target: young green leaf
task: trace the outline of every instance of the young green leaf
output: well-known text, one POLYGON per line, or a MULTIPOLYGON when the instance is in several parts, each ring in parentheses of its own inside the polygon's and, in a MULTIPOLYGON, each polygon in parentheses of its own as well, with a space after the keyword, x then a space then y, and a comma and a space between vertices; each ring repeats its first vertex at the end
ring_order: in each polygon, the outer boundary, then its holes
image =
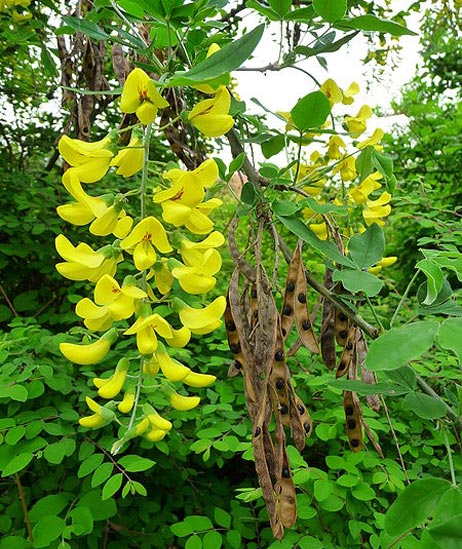
POLYGON ((344 17, 347 9, 347 0, 313 0, 313 7, 317 14, 322 17, 325 21, 334 22, 344 17))
POLYGON ((438 341, 441 347, 453 351, 457 356, 460 364, 462 364, 462 318, 458 317, 459 318, 448 318, 441 324, 438 335, 438 341))
POLYGON ((437 419, 445 416, 447 411, 443 402, 431 396, 421 393, 411 392, 407 394, 402 403, 403 410, 412 411, 418 416, 424 419, 437 419))
POLYGON ((363 15, 350 19, 344 19, 338 22, 343 27, 371 32, 375 31, 378 32, 388 33, 394 36, 411 35, 418 35, 415 32, 400 24, 390 20, 382 19, 370 14, 363 15))
POLYGON ((308 94, 299 100, 291 111, 292 120, 297 128, 302 132, 304 132, 310 128, 320 127, 326 120, 331 111, 331 107, 326 95, 322 91, 317 91, 308 94))
POLYGON ((359 293, 361 292, 370 297, 377 295, 381 290, 384 282, 371 273, 356 269, 344 269, 334 271, 333 276, 333 281, 341 281, 345 289, 353 293, 359 293))
POLYGON ((385 240, 382 228, 377 223, 373 223, 362 233, 353 235, 350 239, 348 245, 348 249, 352 260, 358 269, 365 269, 373 265, 382 259, 384 252, 385 244, 385 240))

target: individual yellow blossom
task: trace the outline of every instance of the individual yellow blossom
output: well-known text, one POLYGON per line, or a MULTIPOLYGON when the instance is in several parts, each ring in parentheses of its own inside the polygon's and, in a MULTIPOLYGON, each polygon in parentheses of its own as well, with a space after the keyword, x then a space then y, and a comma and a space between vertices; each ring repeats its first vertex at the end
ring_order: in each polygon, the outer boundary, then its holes
MULTIPOLYGON (((76 173, 72 167, 64 173, 62 180, 63 184, 66 189, 77 202, 81 209, 82 214, 85 210, 88 221, 78 223, 71 221, 73 224, 80 225, 84 225, 88 223, 105 212, 108 206, 104 198, 102 197, 94 197, 87 194, 83 189, 80 181, 76 173)), ((60 212, 65 210, 69 205, 64 205, 57 208, 58 213, 63 219, 68 220, 60 212)))
POLYGON ((329 78, 321 85, 320 90, 325 94, 328 99, 331 106, 338 103, 342 102, 343 97, 343 93, 334 80, 329 78))
POLYGON ((98 428, 103 426, 109 423, 115 419, 115 415, 114 411, 109 408, 101 406, 92 399, 90 397, 86 397, 86 402, 91 411, 95 412, 93 415, 84 417, 79 420, 79 424, 84 427, 91 428, 98 428))
POLYGON ((143 434, 143 437, 149 441, 153 442, 157 442, 162 440, 166 435, 168 431, 156 428, 153 428, 143 434))
POLYGON ((31 12, 19 13, 15 10, 13 10, 12 14, 12 18, 14 23, 21 23, 31 19, 33 15, 32 14, 31 12))
POLYGON ((382 219, 389 215, 391 211, 391 207, 389 203, 391 199, 391 195, 385 190, 377 200, 367 200, 364 207, 362 214, 365 221, 366 225, 371 225, 372 223, 376 223, 382 227, 386 222, 382 219))
POLYGON ((73 172, 78 178, 80 182, 91 183, 98 181, 105 175, 109 168, 111 160, 114 155, 110 147, 114 139, 114 135, 110 134, 99 141, 91 143, 82 141, 77 139, 71 139, 68 135, 63 135, 58 143, 58 149, 61 155, 64 159, 72 168, 73 172))
POLYGON ((140 68, 136 68, 129 73, 125 82, 122 93, 120 104, 121 111, 125 113, 135 113, 142 124, 146 125, 154 122, 159 108, 165 108, 170 105, 159 93, 151 78, 140 68))
POLYGON ((191 330, 184 326, 176 330, 172 328, 172 337, 164 337, 167 344, 171 347, 180 348, 185 347, 188 343, 190 339, 191 335, 191 330))
POLYGON ((143 372, 147 375, 156 375, 158 372, 160 367, 155 353, 151 357, 147 358, 143 361, 143 372))
POLYGON ((156 352, 156 358, 164 376, 170 381, 175 382, 182 381, 191 371, 189 367, 185 366, 176 360, 171 357, 165 350, 162 345, 158 348, 163 352, 156 352))
POLYGON ((85 365, 96 364, 103 360, 108 353, 112 344, 114 343, 117 338, 117 331, 113 329, 107 332, 99 339, 93 343, 83 344, 85 343, 77 344, 63 342, 59 344, 59 350, 68 360, 76 364, 85 365))
POLYGON ((107 207, 104 213, 94 219, 89 228, 89 232, 97 236, 105 236, 112 234, 118 238, 125 238, 131 229, 133 224, 133 219, 125 213, 120 201, 116 200, 111 206, 107 207))
POLYGON ((134 261, 136 268, 140 271, 150 268, 156 262, 157 256, 154 247, 162 253, 168 253, 173 250, 168 241, 167 235, 163 226, 155 217, 149 216, 140 221, 133 229, 129 235, 119 244, 121 248, 133 254, 134 261))
POLYGON ((372 274, 378 274, 382 269, 392 265, 397 261, 397 257, 395 256, 389 256, 383 258, 374 266, 369 268, 368 271, 372 274))
POLYGON ((216 376, 208 374, 204 374, 191 371, 182 381, 186 385, 197 388, 204 387, 211 385, 216 380, 216 376))
POLYGON ((80 243, 75 248, 63 234, 56 236, 55 243, 55 247, 59 254, 66 262, 56 264, 56 268, 60 274, 66 278, 73 280, 88 280, 92 282, 97 282, 100 278, 106 274, 113 276, 117 269, 117 264, 123 260, 122 255, 116 252, 109 246, 105 247, 98 251, 94 251, 88 244, 80 243))
POLYGON ((367 129, 366 120, 372 116, 372 109, 367 105, 363 105, 356 116, 344 116, 344 124, 347 130, 353 138, 357 137, 363 133, 367 129))
POLYGON ((173 337, 172 328, 166 320, 158 314, 154 313, 146 317, 139 317, 131 327, 124 332, 125 335, 132 335, 136 334, 136 341, 139 352, 144 355, 149 355, 153 353, 157 350, 158 344, 157 334, 165 338, 169 338, 173 337))
POLYGON ((145 439, 155 442, 163 439, 168 432, 172 429, 173 425, 172 423, 164 418, 151 406, 147 404, 142 407, 146 415, 145 419, 140 423, 137 429, 137 434, 141 434, 145 439))
POLYGON ((357 175, 356 166, 356 161, 354 156, 345 156, 334 168, 333 173, 339 173, 343 181, 350 181, 354 179, 357 175))
POLYGON ((157 260, 152 269, 148 277, 149 280, 153 275, 156 287, 159 292, 164 295, 168 294, 171 290, 174 278, 171 272, 168 267, 166 258, 161 258, 161 260, 157 260))
POLYGON ((383 129, 377 128, 370 137, 356 144, 357 149, 362 149, 368 146, 376 146, 382 139, 384 135, 384 131, 382 130, 383 129))
POLYGON ((327 226, 325 222, 321 222, 323 223, 313 224, 313 223, 309 225, 310 229, 317 235, 320 240, 326 240, 328 237, 328 231, 327 226))
POLYGON ((174 391, 169 395, 169 400, 171 405, 174 409, 182 411, 186 411, 190 410, 194 408, 198 405, 200 401, 200 397, 196 396, 185 396, 180 394, 174 391))
POLYGON ((179 313, 181 323, 190 330, 194 334, 201 335, 209 333, 217 328, 221 325, 221 318, 226 307, 226 299, 224 296, 220 296, 207 306, 201 309, 196 309, 185 304, 183 306, 179 313))
POLYGON ((122 389, 125 382, 129 366, 129 362, 127 358, 124 357, 118 361, 114 374, 112 376, 106 379, 94 378, 93 381, 98 390, 98 395, 103 398, 108 399, 112 399, 119 394, 122 389))
POLYGON ((342 103, 346 105, 351 105, 354 101, 354 100, 353 96, 358 94, 360 90, 358 85, 354 80, 346 90, 343 90, 343 96, 342 103))
POLYGON ((177 266, 172 269, 172 274, 179 282, 182 289, 188 293, 193 294, 201 294, 209 292, 216 285, 216 278, 213 276, 220 270, 222 263, 221 256, 218 251, 212 248, 206 251, 199 260, 190 265, 184 266, 177 266))
POLYGON ((204 100, 195 105, 188 115, 188 121, 207 137, 218 137, 228 132, 234 126, 234 119, 228 114, 231 104, 231 99, 229 93, 225 86, 220 86, 213 98, 204 100))
POLYGON ((327 155, 329 159, 338 159, 342 157, 342 153, 340 152, 340 148, 345 149, 346 147, 345 143, 341 137, 337 135, 333 135, 329 140, 328 144, 327 155))
POLYGON ((132 385, 126 389, 123 397, 122 401, 118 403, 117 407, 120 412, 125 413, 129 413, 132 409, 134 405, 135 397, 135 387, 136 386, 132 385))
POLYGON ((190 266, 196 264, 202 260, 203 253, 210 248, 216 248, 222 246, 225 241, 224 235, 218 231, 212 231, 206 238, 199 242, 194 242, 185 238, 181 241, 179 249, 183 260, 185 264, 190 266))
POLYGON ((379 172, 374 172, 366 177, 360 184, 352 188, 348 191, 348 195, 351 200, 356 204, 361 204, 365 203, 368 199, 369 195, 373 192, 381 188, 381 184, 377 181, 383 177, 379 172))
POLYGON ((115 173, 124 177, 129 177, 135 174, 143 168, 144 162, 144 154, 143 133, 135 130, 132 133, 130 140, 127 147, 119 151, 117 155, 112 159, 110 165, 119 167, 115 173))

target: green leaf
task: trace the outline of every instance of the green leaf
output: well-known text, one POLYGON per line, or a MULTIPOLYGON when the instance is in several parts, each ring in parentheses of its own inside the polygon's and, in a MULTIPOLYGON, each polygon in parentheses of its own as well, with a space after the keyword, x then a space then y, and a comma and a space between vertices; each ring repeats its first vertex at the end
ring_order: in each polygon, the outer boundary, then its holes
POLYGON ((248 181, 242 186, 241 197, 241 201, 245 204, 253 206, 256 203, 258 195, 252 182, 248 181))
POLYGON ((431 347, 439 326, 438 322, 431 320, 427 321, 420 321, 397 328, 393 328, 375 340, 370 344, 369 351, 366 360, 366 366, 370 371, 389 370, 396 369, 419 357, 431 347))
POLYGON ((302 549, 322 549, 324 548, 324 544, 319 540, 311 536, 304 536, 303 538, 299 539, 297 543, 299 548, 302 549))
POLYGON ((316 91, 308 94, 299 100, 291 111, 291 117, 296 127, 302 132, 304 132, 309 129, 321 126, 326 120, 331 111, 331 107, 329 101, 324 93, 320 91, 316 91))
POLYGON ((231 515, 226 511, 218 507, 215 507, 214 512, 214 519, 216 523, 220 526, 224 527, 225 529, 229 529, 231 525, 231 515))
POLYGON ((126 455, 121 458, 118 462, 119 465, 123 467, 126 471, 131 472, 140 472, 149 469, 154 466, 156 462, 152 460, 135 455, 126 455))
POLYGON ((401 386, 408 391, 412 391, 417 388, 417 379, 415 371, 409 366, 407 365, 400 368, 386 372, 387 377, 393 381, 401 386))
POLYGON ((33 523, 48 515, 58 515, 67 505, 70 499, 70 494, 60 493, 62 494, 54 494, 43 497, 33 505, 29 512, 29 520, 33 523))
POLYGON ((279 15, 282 20, 284 17, 289 11, 292 4, 292 0, 268 0, 268 2, 271 8, 279 15))
POLYGON ((341 281, 345 289, 353 293, 357 293, 361 292, 370 297, 378 294, 382 288, 384 282, 371 273, 359 270, 345 269, 343 270, 337 270, 333 272, 333 281, 341 281))
POLYGON ((231 72, 241 66, 243 62, 248 59, 260 41, 264 31, 264 25, 260 25, 240 38, 228 44, 211 56, 200 62, 189 71, 184 73, 175 73, 168 83, 170 86, 185 85, 191 85, 213 79, 223 74, 231 72))
POLYGON ((388 33, 394 36, 411 35, 415 36, 418 34, 404 26, 393 21, 382 19, 370 14, 368 14, 349 19, 344 19, 338 22, 339 26, 343 27, 371 32, 379 32, 388 33))
POLYGON ((285 140, 284 135, 278 134, 260 144, 262 150, 263 156, 267 159, 277 154, 284 148, 285 144, 285 140))
POLYGON ((256 0, 247 0, 246 4, 246 8, 253 9, 262 15, 266 17, 271 21, 277 21, 281 19, 278 13, 272 9, 256 0))
POLYGON ((462 523, 462 494, 459 487, 457 488, 452 488, 443 494, 436 508, 433 513, 433 520, 430 524, 427 530, 433 540, 445 549, 460 549, 462 546, 462 531, 460 527, 462 523))
POLYGON ((201 532, 205 530, 209 530, 213 528, 213 524, 209 518, 205 516, 195 515, 190 515, 185 518, 184 521, 187 524, 196 532, 201 532))
POLYGON ((358 172, 359 176, 359 181, 362 182, 366 177, 372 173, 373 169, 372 154, 375 150, 373 146, 366 146, 361 152, 356 159, 355 166, 358 172))
POLYGON ((222 547, 222 535, 215 530, 211 531, 207 532, 204 536, 202 540, 202 545, 203 549, 216 549, 222 547))
POLYGON ((91 473, 102 463, 104 459, 104 455, 101 453, 97 454, 92 454, 82 462, 77 472, 78 478, 83 478, 91 473))
POLYGON ((107 480, 111 476, 114 466, 113 462, 105 462, 98 466, 94 472, 91 481, 91 485, 93 489, 98 486, 107 480))
POLYGON ((70 515, 72 522, 73 532, 78 536, 82 535, 89 534, 93 531, 93 517, 91 512, 88 507, 80 505, 71 510, 70 515))
POLYGON ((325 240, 327 241, 320 240, 310 228, 299 218, 286 216, 281 216, 276 214, 279 221, 289 230, 306 242, 312 247, 332 260, 340 264, 350 267, 354 267, 354 263, 340 252, 336 246, 331 241, 325 240))
POLYGON ((65 521, 61 517, 55 516, 45 516, 37 522, 32 531, 32 535, 34 542, 33 547, 36 548, 48 547, 50 543, 60 537, 63 532, 66 525, 65 521))
POLYGON ((75 17, 69 16, 62 16, 63 22, 77 32, 80 32, 96 40, 110 40, 111 38, 109 34, 108 34, 95 23, 87 20, 75 17))
POLYGON ((135 481, 132 481, 132 487, 135 489, 136 493, 137 493, 143 496, 147 496, 147 491, 145 487, 139 482, 135 481))
POLYGON ((330 22, 334 22, 340 19, 345 16, 347 8, 347 0, 313 0, 313 7, 317 14, 322 17, 323 20, 330 22))
POLYGON ((393 172, 393 161, 391 157, 381 153, 372 148, 372 156, 371 154, 372 163, 376 170, 384 176, 387 182, 388 190, 392 193, 394 192, 396 185, 396 178, 393 172))
POLYGON ((424 273, 427 279, 427 293, 424 301, 423 302, 424 305, 430 305, 434 303, 438 296, 438 295, 442 288, 443 282, 443 273, 439 265, 434 261, 430 259, 423 259, 416 264, 416 267, 424 273))
POLYGON ((9 476, 22 470, 31 462, 34 457, 34 454, 29 452, 25 452, 19 454, 11 459, 4 469, 3 468, 2 477, 9 476))
POLYGON ((349 254, 352 260, 358 269, 365 269, 373 265, 381 260, 384 254, 385 242, 384 234, 382 229, 377 223, 373 223, 362 233, 353 235, 349 240, 348 245, 349 254))
POLYGON ((363 501, 370 501, 376 497, 375 491, 365 482, 362 482, 352 487, 352 495, 357 499, 363 501))
POLYGON ((98 490, 90 490, 83 495, 80 499, 79 505, 85 506, 89 508, 95 521, 105 520, 113 516, 117 513, 117 507, 115 501, 111 499, 103 501, 98 490))
POLYGON ((332 482, 328 480, 319 479, 314 482, 314 489, 313 493, 315 498, 318 502, 322 501, 328 498, 332 494, 334 486, 332 482))
POLYGON ((230 164, 229 167, 228 173, 225 180, 229 181, 234 173, 239 170, 242 166, 246 157, 246 153, 242 152, 233 159, 230 164))
POLYGON ((412 529, 420 524, 431 516, 442 495, 450 489, 451 485, 448 481, 438 478, 428 478, 417 480, 405 488, 399 495, 388 510, 385 516, 385 529, 386 533, 392 536, 400 536, 407 531, 412 529))
POLYGON ((273 211, 276 215, 285 217, 286 216, 291 216, 295 214, 299 209, 298 205, 292 201, 285 200, 281 200, 278 198, 273 201, 272 206, 273 211))
POLYGON ((202 549, 202 541, 200 537, 196 533, 186 540, 185 549, 202 549))
POLYGON ((424 419, 437 419, 445 416, 447 412, 446 407, 443 402, 429 395, 421 393, 411 392, 406 395, 406 396, 402 402, 403 409, 407 411, 413 411, 418 416, 424 419))
POLYGON ((15 384, 13 385, 5 385, 2 387, 0 387, 0 398, 9 398, 16 401, 21 402, 25 402, 28 397, 28 392, 26 388, 21 385, 15 384))
POLYGON ((116 493, 120 488, 122 483, 123 477, 122 473, 118 473, 109 479, 105 484, 102 490, 102 494, 101 498, 103 501, 108 499, 116 493))
POLYGON ((226 533, 226 538, 230 546, 234 549, 240 549, 241 547, 241 535, 239 531, 237 530, 231 530, 226 533))
POLYGON ((462 318, 449 318, 444 320, 439 329, 438 338, 439 345, 444 349, 453 351, 457 356, 460 364, 462 364, 462 318))
POLYGON ((194 531, 194 529, 191 525, 184 522, 185 521, 180 521, 182 522, 175 523, 170 526, 170 529, 175 536, 179 537, 183 537, 191 535, 194 531))

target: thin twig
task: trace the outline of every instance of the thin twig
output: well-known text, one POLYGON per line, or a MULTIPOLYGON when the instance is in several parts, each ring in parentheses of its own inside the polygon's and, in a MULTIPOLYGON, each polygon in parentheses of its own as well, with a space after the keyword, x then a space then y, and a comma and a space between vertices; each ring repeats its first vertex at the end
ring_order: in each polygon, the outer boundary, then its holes
POLYGON ((14 316, 18 317, 19 316, 16 310, 15 309, 13 304, 6 293, 2 284, 0 284, 0 292, 1 292, 3 296, 14 316))
POLYGON ((398 439, 395 431, 393 427, 389 413, 388 408, 382 395, 380 395, 380 398, 390 429, 398 454, 402 469, 406 479, 407 483, 410 484, 410 481, 405 464, 404 459, 401 452, 398 439))
POLYGON ((17 485, 19 497, 21 502, 21 506, 23 511, 25 524, 26 524, 26 528, 28 533, 28 537, 32 544, 33 538, 31 525, 28 513, 27 504, 24 490, 20 480, 19 474, 15 472, 14 476, 16 485, 17 485))

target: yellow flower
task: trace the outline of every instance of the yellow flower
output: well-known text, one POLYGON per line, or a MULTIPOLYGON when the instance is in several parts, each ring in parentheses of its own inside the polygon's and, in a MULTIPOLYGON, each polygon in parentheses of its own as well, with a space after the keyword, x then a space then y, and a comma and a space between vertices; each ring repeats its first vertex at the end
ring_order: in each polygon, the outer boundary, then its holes
POLYGON ((188 266, 179 266, 172 269, 172 274, 179 282, 182 289, 188 293, 193 294, 200 294, 209 292, 216 285, 216 278, 213 276, 220 270, 222 263, 221 256, 217 250, 213 249, 208 249, 199 260, 188 266))
POLYGON ((95 412, 93 415, 84 417, 79 420, 79 424, 84 427, 91 428, 96 428, 101 427, 109 423, 115 419, 115 413, 109 408, 101 406, 92 399, 90 397, 86 397, 86 402, 91 411, 95 412))
POLYGON ((218 231, 214 231, 200 242, 193 242, 185 238, 181 241, 179 250, 185 264, 190 266, 201 261, 202 260, 203 252, 211 248, 216 248, 222 246, 225 241, 223 234, 218 231))
POLYGON ((108 147, 111 145, 114 137, 110 134, 101 140, 93 143, 86 142, 76 139, 71 139, 68 135, 63 135, 59 141, 58 145, 58 149, 61 155, 68 164, 73 167, 73 171, 80 181, 86 183, 92 183, 98 181, 105 175, 109 168, 113 153, 108 147))
POLYGON ((58 235, 55 240, 55 247, 59 254, 66 262, 56 264, 56 268, 61 275, 72 280, 88 280, 92 282, 97 282, 100 278, 106 274, 113 276, 117 269, 117 264, 123 260, 122 255, 117 253, 109 247, 105 247, 103 251, 95 251, 85 243, 80 243, 75 248, 64 235, 58 235))
POLYGON ((327 156, 328 154, 329 159, 337 159, 341 158, 342 154, 340 151, 340 148, 346 149, 346 145, 341 137, 337 135, 333 135, 330 139, 328 143, 327 156))
POLYGON ((162 253, 170 253, 172 249, 168 241, 166 232, 161 223, 152 215, 140 221, 134 228, 130 234, 119 244, 121 248, 133 254, 134 261, 136 268, 140 271, 150 268, 156 261, 157 257, 154 246, 162 253))
POLYGON ((172 328, 172 337, 164 337, 167 344, 171 347, 180 348, 185 347, 188 343, 190 339, 191 335, 191 331, 186 327, 184 326, 177 330, 172 328))
POLYGON ((196 407, 200 401, 200 397, 196 396, 185 396, 178 393, 174 391, 169 396, 170 403, 173 408, 177 410, 183 411, 187 411, 192 409, 196 407))
POLYGON ((216 380, 216 376, 208 374, 203 374, 191 371, 182 381, 189 386, 194 387, 200 388, 201 387, 205 387, 212 384, 216 380))
POLYGON ((129 366, 129 362, 127 358, 120 359, 112 376, 107 379, 95 378, 93 381, 96 387, 98 387, 98 395, 103 398, 108 399, 112 399, 119 394, 122 389, 125 382, 129 366))
POLYGON ((103 335, 101 338, 94 342, 89 344, 75 344, 64 342, 60 343, 59 346, 60 352, 70 361, 76 364, 85 365, 95 364, 103 360, 108 353, 112 344, 114 343, 117 338, 117 331, 113 329, 103 335))
POLYGON ((320 240, 326 240, 328 237, 328 233, 327 226, 325 222, 321 222, 323 223, 315 224, 310 224, 309 226, 312 231, 317 235, 320 240))
POLYGON ((161 96, 150 77, 141 68, 135 68, 128 76, 123 88, 120 104, 121 111, 125 113, 135 113, 142 124, 146 125, 152 123, 156 118, 158 109, 168 107, 169 103, 161 96))
POLYGON ((120 202, 116 200, 113 205, 107 207, 104 213, 92 222, 89 228, 89 232, 97 236, 105 236, 112 234, 118 238, 124 238, 131 230, 133 223, 133 219, 127 215, 120 202))
POLYGON ((111 160, 110 166, 118 166, 116 173, 125 177, 129 177, 133 175, 143 168, 144 160, 144 147, 142 137, 142 135, 134 130, 132 133, 130 141, 127 148, 120 150, 116 156, 111 160))
POLYGON ((368 271, 372 274, 378 274, 382 269, 392 265, 397 261, 397 257, 395 256, 389 256, 383 258, 374 266, 368 269, 368 271))
POLYGON ((347 130, 352 137, 357 137, 367 129, 366 120, 372 116, 372 109, 367 105, 363 105, 356 116, 344 116, 344 124, 347 130))
POLYGON ((163 348, 163 352, 156 353, 156 358, 164 376, 170 381, 175 382, 182 381, 191 371, 189 367, 185 366, 176 360, 171 357, 163 348))
POLYGON ((345 156, 334 168, 333 173, 337 173, 340 172, 340 175, 343 181, 349 181, 354 179, 357 175, 355 163, 355 157, 351 156, 345 156))
POLYGON ((179 313, 180 319, 183 325, 189 329, 194 334, 201 335, 209 333, 217 328, 221 325, 221 318, 226 307, 226 299, 224 296, 220 296, 207 306, 201 309, 196 309, 184 304, 179 313))
POLYGON ((158 314, 154 313, 146 317, 139 317, 131 327, 124 332, 125 335, 131 335, 136 334, 137 347, 141 354, 148 355, 153 353, 157 350, 158 344, 156 333, 165 338, 169 338, 173 337, 172 329, 168 322, 158 314))
POLYGON ((391 199, 390 193, 384 191, 381 195, 377 200, 367 200, 364 207, 362 214, 367 226, 376 223, 382 227, 386 222, 382 219, 389 215, 391 211, 391 207, 389 203, 391 199))
POLYGON ((329 78, 321 85, 320 89, 326 96, 330 102, 331 106, 342 101, 343 97, 343 93, 334 80, 329 78))
POLYGON ((171 289, 173 282, 174 278, 172 274, 167 265, 167 261, 164 257, 160 261, 156 261, 152 269, 148 278, 154 275, 154 279, 157 290, 162 294, 165 295, 169 293, 171 289))
POLYGON ((234 119, 228 114, 231 104, 231 99, 229 93, 225 86, 220 86, 213 98, 200 101, 189 113, 188 118, 189 122, 193 125, 202 133, 208 137, 217 137, 225 134, 234 126, 234 119))
POLYGON ((359 85, 355 82, 353 81, 347 89, 343 91, 343 96, 342 103, 346 105, 351 105, 354 101, 354 100, 353 96, 359 93, 360 89, 359 90, 359 85))
POLYGON ((368 200, 368 196, 373 192, 381 188, 381 184, 377 181, 383 177, 379 172, 374 172, 365 178, 360 184, 353 188, 348 191, 348 195, 352 201, 356 204, 363 204, 368 200))
POLYGON ((125 413, 129 413, 132 409, 134 405, 135 397, 135 388, 132 384, 125 392, 122 401, 118 403, 117 407, 120 412, 125 413))
POLYGON ((376 128, 370 137, 356 144, 356 148, 360 149, 364 148, 368 146, 374 146, 378 144, 382 139, 384 135, 384 131, 382 129, 378 128, 376 128))

